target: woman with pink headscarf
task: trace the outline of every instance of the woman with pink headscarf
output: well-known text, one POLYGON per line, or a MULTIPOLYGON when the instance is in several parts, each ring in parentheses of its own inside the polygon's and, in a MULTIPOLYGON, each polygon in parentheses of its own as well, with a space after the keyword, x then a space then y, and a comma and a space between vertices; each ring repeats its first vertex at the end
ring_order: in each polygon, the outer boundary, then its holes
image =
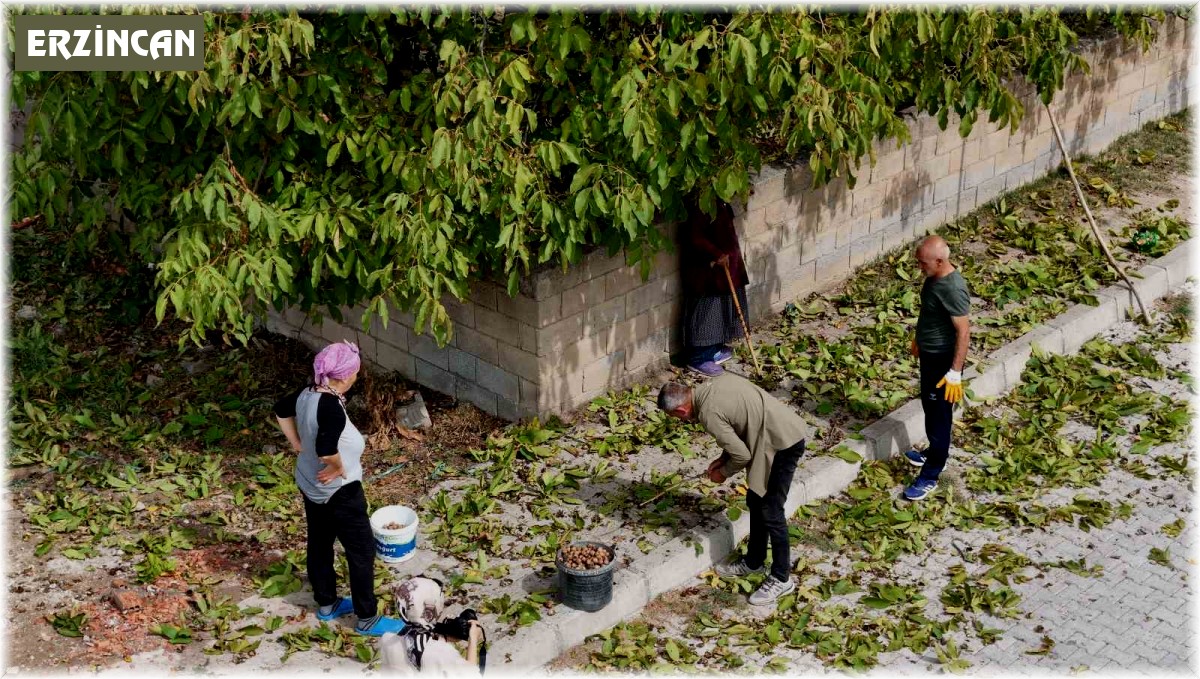
POLYGON ((400 632, 406 626, 402 620, 379 615, 374 588, 375 546, 363 488, 361 459, 365 446, 364 437, 348 419, 345 408, 345 394, 355 383, 361 364, 358 347, 348 341, 326 346, 314 359, 314 383, 280 400, 274 410, 282 430, 298 455, 294 477, 303 496, 307 523, 307 571, 318 608, 317 618, 327 621, 355 613, 358 619, 355 628, 358 633, 371 636, 400 632), (347 557, 351 597, 338 597, 334 564, 334 540, 341 542, 347 557))

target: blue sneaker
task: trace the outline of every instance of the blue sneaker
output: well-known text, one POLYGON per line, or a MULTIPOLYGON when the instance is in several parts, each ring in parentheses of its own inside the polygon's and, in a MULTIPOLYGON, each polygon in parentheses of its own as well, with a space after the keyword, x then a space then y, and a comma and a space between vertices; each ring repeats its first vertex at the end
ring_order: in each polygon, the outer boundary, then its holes
POLYGON ((708 377, 714 377, 723 373, 724 372, 723 368, 714 362, 710 361, 706 361, 698 364, 691 364, 687 367, 692 371, 708 377))
POLYGON ((917 479, 910 485, 905 490, 903 495, 906 499, 914 501, 922 499, 934 491, 937 485, 936 481, 917 479))
POLYGON ((316 616, 319 620, 326 621, 330 621, 353 613, 353 606, 352 599, 348 597, 343 597, 336 605, 331 613, 327 615, 322 614, 318 608, 316 616))
POLYGON ((713 362, 719 365, 731 360, 734 356, 733 352, 730 348, 722 346, 714 355, 712 362, 713 362))
POLYGON ((387 633, 393 633, 398 634, 405 629, 406 625, 402 620, 381 615, 370 627, 363 628, 356 624, 355 629, 356 633, 367 636, 380 637, 387 633))
POLYGON ((922 467, 926 460, 926 456, 921 452, 914 449, 906 451, 903 455, 908 462, 914 466, 918 467, 922 467))

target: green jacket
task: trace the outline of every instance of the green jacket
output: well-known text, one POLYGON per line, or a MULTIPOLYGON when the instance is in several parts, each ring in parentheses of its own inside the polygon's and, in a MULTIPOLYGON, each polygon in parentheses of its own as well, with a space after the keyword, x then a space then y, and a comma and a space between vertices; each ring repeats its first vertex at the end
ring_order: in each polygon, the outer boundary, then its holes
POLYGON ((808 437, 808 426, 798 413, 743 377, 726 372, 693 389, 693 406, 696 417, 730 457, 722 469, 727 478, 746 467, 749 489, 760 496, 765 496, 772 463, 776 452, 791 447, 808 437))

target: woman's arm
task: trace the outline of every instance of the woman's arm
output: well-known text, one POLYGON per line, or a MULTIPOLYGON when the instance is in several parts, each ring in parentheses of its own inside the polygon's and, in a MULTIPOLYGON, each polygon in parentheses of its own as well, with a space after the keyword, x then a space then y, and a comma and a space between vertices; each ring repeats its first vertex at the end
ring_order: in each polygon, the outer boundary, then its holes
POLYGON ((473 666, 478 666, 479 645, 483 635, 483 629, 476 620, 469 621, 470 629, 466 659, 473 666))
POLYGON ((278 400, 273 409, 280 427, 295 452, 301 452, 302 446, 295 420, 297 399, 302 389, 278 400))
POLYGON ((291 445, 293 450, 298 453, 302 448, 302 444, 299 436, 294 417, 283 418, 278 416, 277 419, 280 428, 291 445))

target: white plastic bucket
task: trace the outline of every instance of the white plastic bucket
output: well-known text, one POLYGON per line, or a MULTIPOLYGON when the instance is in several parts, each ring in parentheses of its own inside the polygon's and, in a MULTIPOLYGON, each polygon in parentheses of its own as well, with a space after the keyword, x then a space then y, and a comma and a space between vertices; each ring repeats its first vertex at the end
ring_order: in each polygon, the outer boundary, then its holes
POLYGON ((406 561, 414 555, 416 536, 419 524, 419 518, 413 510, 407 507, 393 505, 381 508, 374 512, 370 518, 378 556, 386 563, 398 563, 406 561), (395 522, 405 527, 399 529, 387 529, 383 526, 395 522))

